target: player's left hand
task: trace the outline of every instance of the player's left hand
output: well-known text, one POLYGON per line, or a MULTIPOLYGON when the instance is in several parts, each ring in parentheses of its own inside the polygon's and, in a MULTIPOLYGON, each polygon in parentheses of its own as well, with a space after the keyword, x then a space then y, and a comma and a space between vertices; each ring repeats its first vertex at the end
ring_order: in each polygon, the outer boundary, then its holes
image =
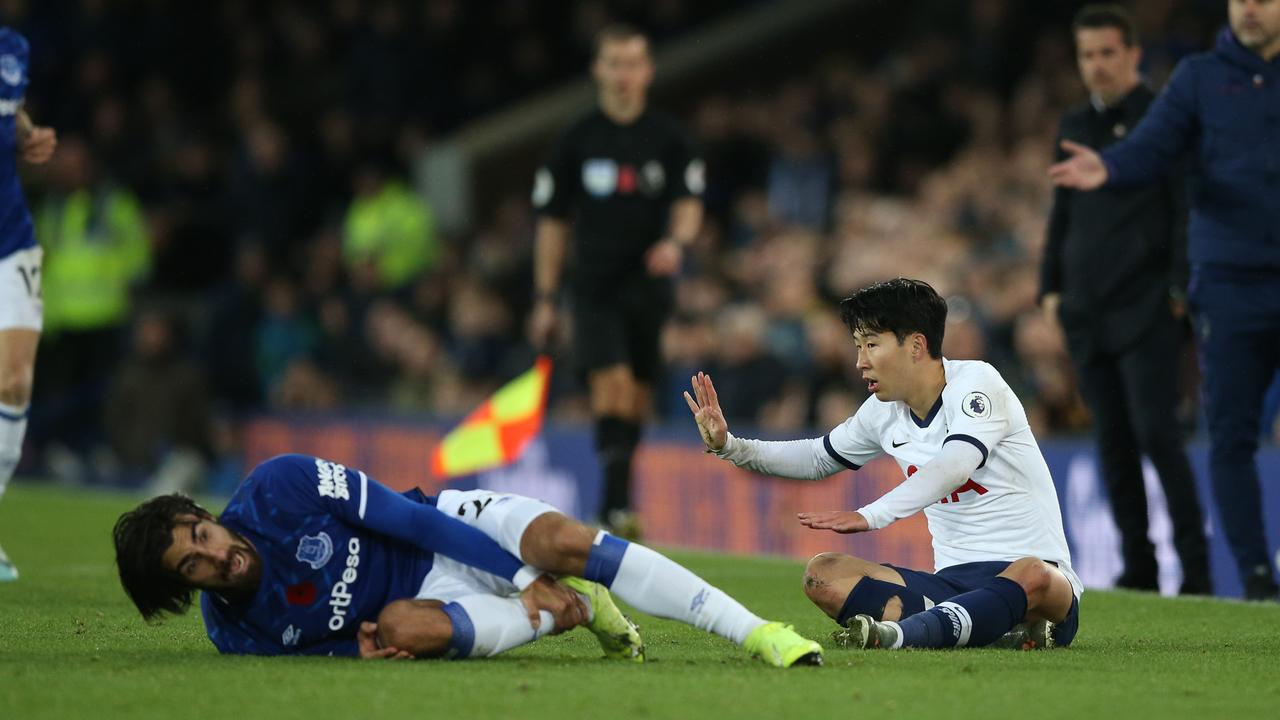
POLYGON ((21 150, 22 159, 28 163, 37 164, 43 164, 51 158, 56 148, 57 142, 56 132, 53 128, 45 127, 34 127, 22 145, 21 150))
POLYGON ((551 634, 558 634, 587 622, 589 616, 589 612, 581 596, 569 588, 556 582, 548 575, 544 574, 528 586, 521 594, 521 600, 527 610, 531 626, 536 630, 541 626, 540 611, 545 610, 554 617, 555 627, 551 634))
POLYGON ((802 512, 797 514, 799 522, 806 527, 820 530, 825 529, 844 534, 863 532, 871 530, 866 519, 859 513, 855 511, 824 511, 822 512, 802 512))
POLYGON ((365 621, 361 623, 357 636, 358 646, 361 659, 388 659, 397 660, 415 658, 411 654, 393 647, 380 647, 377 638, 377 623, 365 621))
POLYGON ((645 256, 646 267, 651 276, 663 277, 675 275, 680 269, 683 257, 683 249, 678 242, 670 238, 664 238, 650 247, 645 256))

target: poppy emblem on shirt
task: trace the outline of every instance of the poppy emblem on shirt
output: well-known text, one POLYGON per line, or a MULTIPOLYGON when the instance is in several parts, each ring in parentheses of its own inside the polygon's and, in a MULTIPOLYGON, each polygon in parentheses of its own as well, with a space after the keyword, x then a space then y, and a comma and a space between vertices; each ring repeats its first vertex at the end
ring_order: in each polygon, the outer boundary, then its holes
POLYGON ((317 570, 323 567, 329 561, 333 554, 333 543, 329 535, 324 532, 320 532, 315 536, 304 536, 299 542, 296 554, 296 559, 311 566, 312 569, 317 570))
POLYGON ((974 418, 984 418, 989 417, 991 408, 991 400, 982 392, 974 391, 967 395, 961 405, 963 412, 967 415, 974 418))
POLYGON ((11 54, 6 54, 0 57, 0 78, 9 85, 14 86, 19 85, 23 78, 23 70, 21 64, 15 56, 11 54))
POLYGON ((317 592, 315 585, 309 581, 287 586, 285 593, 286 601, 291 605, 310 605, 316 600, 317 592))

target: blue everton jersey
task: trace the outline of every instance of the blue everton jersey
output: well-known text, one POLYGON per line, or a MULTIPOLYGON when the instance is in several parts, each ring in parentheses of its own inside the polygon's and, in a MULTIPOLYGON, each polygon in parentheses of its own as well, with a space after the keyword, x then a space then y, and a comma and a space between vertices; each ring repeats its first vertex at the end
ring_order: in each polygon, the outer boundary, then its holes
POLYGON ((217 522, 249 539, 263 563, 260 586, 252 599, 236 605, 209 591, 200 599, 208 635, 221 653, 358 655, 356 634, 361 622, 375 620, 382 608, 395 599, 414 597, 431 566, 435 551, 512 580, 521 564, 485 534, 437 511, 432 499, 415 490, 399 495, 358 470, 311 456, 286 454, 258 465, 236 492, 217 522))
POLYGON ((36 245, 31 216, 27 208, 17 171, 17 146, 16 117, 22 106, 28 82, 28 69, 29 49, 27 41, 19 33, 7 28, 0 28, 0 259, 15 252, 36 245))

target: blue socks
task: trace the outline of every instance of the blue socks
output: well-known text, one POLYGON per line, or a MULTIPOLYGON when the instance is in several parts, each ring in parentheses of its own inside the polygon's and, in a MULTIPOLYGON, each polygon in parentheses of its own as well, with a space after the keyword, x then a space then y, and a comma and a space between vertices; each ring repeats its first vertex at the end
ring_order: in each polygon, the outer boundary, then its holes
POLYGON ((1018 583, 1006 577, 995 577, 978 589, 958 595, 927 610, 904 618, 897 623, 901 630, 901 647, 938 648, 969 646, 980 647, 995 641, 1024 618, 1027 608, 1027 595, 1018 583))
POLYGON ((597 536, 587 559, 583 575, 584 579, 598 583, 608 588, 612 588, 625 553, 631 543, 601 531, 597 536))

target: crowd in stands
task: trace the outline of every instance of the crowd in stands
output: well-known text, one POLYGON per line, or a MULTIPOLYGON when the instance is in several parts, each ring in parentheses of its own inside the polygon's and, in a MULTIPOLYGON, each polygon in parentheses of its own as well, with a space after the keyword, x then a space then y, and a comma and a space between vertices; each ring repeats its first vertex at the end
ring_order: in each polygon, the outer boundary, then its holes
MULTIPOLYGON (((355 408, 440 416, 462 415, 532 359, 523 328, 531 293, 532 214, 526 196, 505 197, 472 233, 445 236, 406 170, 428 144, 484 114, 582 75, 595 30, 618 18, 649 30, 656 46, 752 3, 682 0, 557 3, 376 0, 228 0, 217 3, 116 3, 103 0, 4 2, 0 16, 32 41, 29 112, 63 138, 48 169, 25 168, 29 199, 46 252, 46 337, 40 352, 31 436, 48 468, 71 475, 92 466, 129 476, 173 461, 180 476, 193 453, 209 457, 234 447, 231 419, 253 412, 324 412, 355 408), (159 402, 136 389, 153 383, 168 396, 159 402)), ((952 311, 943 352, 951 359, 987 358, 1014 384, 1039 432, 1074 432, 1087 426, 1060 332, 1035 307, 1039 255, 1050 192, 1045 175, 1061 110, 1082 100, 1068 28, 1073 4, 1054 9, 1010 0, 913 1, 905 30, 889 52, 865 57, 855 40, 781 81, 691 99, 684 119, 701 143, 708 163, 707 222, 677 284, 677 313, 663 335, 669 373, 654 395, 661 415, 682 420, 687 413, 679 394, 698 368, 713 373, 730 422, 779 433, 830 427, 848 416, 865 395, 834 302, 853 288, 895 275, 927 279, 947 298, 952 311)), ((1224 14, 1221 2, 1154 0, 1135 5, 1146 43, 1148 77, 1157 87, 1179 56, 1204 46, 1224 14)), ((585 418, 584 396, 569 362, 559 363, 552 413, 566 420, 585 418)))

